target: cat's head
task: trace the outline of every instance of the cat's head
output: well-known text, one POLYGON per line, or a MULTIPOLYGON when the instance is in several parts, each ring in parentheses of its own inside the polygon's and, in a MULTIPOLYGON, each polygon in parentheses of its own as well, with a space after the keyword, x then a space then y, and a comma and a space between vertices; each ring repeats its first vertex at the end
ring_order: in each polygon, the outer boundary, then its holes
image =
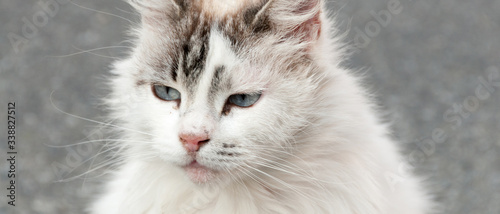
POLYGON ((316 92, 323 75, 313 53, 318 47, 322 32, 322 0, 248 0, 244 1, 222 0, 131 0, 132 5, 141 13, 142 23, 137 32, 139 40, 131 58, 117 64, 117 77, 113 83, 113 97, 112 106, 117 111, 115 115, 132 131, 131 149, 144 154, 143 158, 158 158, 184 169, 191 180, 201 183, 224 177, 223 174, 243 175, 273 164, 277 159, 286 159, 304 128, 312 122, 318 101, 316 92))

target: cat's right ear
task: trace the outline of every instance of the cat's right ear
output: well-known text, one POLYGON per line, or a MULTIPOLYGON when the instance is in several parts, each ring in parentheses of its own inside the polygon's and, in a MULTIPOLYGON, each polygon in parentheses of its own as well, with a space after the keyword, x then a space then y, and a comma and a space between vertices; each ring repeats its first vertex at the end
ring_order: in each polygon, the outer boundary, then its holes
POLYGON ((278 33, 284 34, 286 38, 295 38, 302 42, 313 43, 318 39, 321 33, 322 15, 324 0, 260 0, 261 4, 254 8, 250 8, 245 14, 245 19, 246 24, 252 27, 255 31, 271 29, 278 33))
POLYGON ((127 0, 141 15, 142 23, 151 26, 158 26, 174 22, 179 19, 182 15, 187 9, 187 4, 186 0, 127 0))

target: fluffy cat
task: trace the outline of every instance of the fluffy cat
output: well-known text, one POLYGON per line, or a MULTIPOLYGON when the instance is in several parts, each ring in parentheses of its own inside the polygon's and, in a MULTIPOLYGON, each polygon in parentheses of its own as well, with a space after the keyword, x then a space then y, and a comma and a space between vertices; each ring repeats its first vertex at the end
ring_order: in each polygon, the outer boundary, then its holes
POLYGON ((376 115, 374 105, 356 77, 349 70, 342 67, 342 46, 331 27, 333 23, 326 15, 324 1, 318 0, 129 0, 142 16, 142 23, 135 31, 138 39, 130 57, 115 63, 111 82, 112 94, 106 101, 111 110, 111 117, 124 139, 119 142, 123 163, 114 173, 103 194, 90 208, 90 212, 96 214, 157 213, 206 213, 229 214, 266 213, 407 214, 423 214, 431 211, 431 203, 418 179, 409 172, 386 127, 376 115))

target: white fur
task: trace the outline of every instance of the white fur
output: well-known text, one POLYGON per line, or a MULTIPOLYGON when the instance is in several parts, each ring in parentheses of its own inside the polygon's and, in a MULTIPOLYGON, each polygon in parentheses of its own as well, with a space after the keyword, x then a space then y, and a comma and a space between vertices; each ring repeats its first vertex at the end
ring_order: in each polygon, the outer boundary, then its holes
MULTIPOLYGON (((301 67, 302 72, 290 73, 282 70, 289 62, 290 56, 305 45, 294 40, 271 47, 272 40, 263 40, 247 51, 247 55, 239 56, 229 48, 229 41, 215 29, 211 35, 207 64, 194 97, 185 96, 187 89, 165 77, 159 79, 153 75, 155 71, 144 64, 144 60, 156 57, 164 44, 168 44, 168 34, 161 39, 146 28, 140 29, 140 41, 131 58, 116 63, 114 71, 117 76, 112 79, 113 96, 106 102, 113 110, 111 117, 127 130, 122 130, 123 138, 129 141, 123 145, 125 162, 113 175, 101 198, 94 203, 90 210, 93 214, 134 213, 215 213, 219 214, 274 213, 397 214, 419 214, 430 213, 431 203, 418 179, 404 168, 408 168, 391 138, 387 128, 376 115, 373 105, 362 88, 359 80, 349 71, 338 65, 342 60, 338 41, 331 38, 331 21, 321 14, 321 36, 314 42, 310 54, 319 67, 301 67), (193 133, 207 131, 212 140, 199 151, 198 162, 214 170, 223 170, 208 182, 201 184, 191 181, 182 167, 193 160, 182 146, 178 134, 183 131, 193 133), (136 86, 135 82, 140 69, 141 75, 175 88, 183 94, 181 105, 178 109, 175 103, 162 101, 153 96, 150 86, 136 86), (227 117, 218 115, 227 97, 232 94, 257 92, 263 91, 262 97, 253 107, 245 109, 234 108, 227 117), (210 83, 215 67, 222 64, 226 66, 233 86, 230 91, 221 91, 213 103, 208 102, 210 83), (233 151, 243 155, 230 158, 225 163, 216 153, 227 141, 239 145, 233 151)), ((298 18, 290 17, 287 8, 294 8, 298 3, 287 0, 276 0, 277 4, 272 10, 283 15, 276 17, 285 29, 313 15, 304 13, 298 18)))

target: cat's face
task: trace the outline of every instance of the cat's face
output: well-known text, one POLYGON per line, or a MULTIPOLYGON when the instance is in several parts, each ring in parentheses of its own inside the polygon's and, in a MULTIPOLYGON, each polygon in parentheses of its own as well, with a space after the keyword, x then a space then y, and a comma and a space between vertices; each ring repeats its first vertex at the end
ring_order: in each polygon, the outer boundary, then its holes
POLYGON ((191 180, 198 183, 227 178, 231 175, 243 176, 260 171, 261 167, 269 167, 275 160, 287 157, 302 129, 312 120, 310 112, 314 110, 317 79, 314 72, 316 67, 308 54, 309 42, 303 39, 305 34, 280 28, 262 8, 270 6, 265 4, 238 5, 238 12, 219 16, 199 6, 181 1, 172 1, 167 9, 160 13, 148 11, 143 17, 144 22, 138 46, 129 62, 134 65, 116 81, 114 95, 134 98, 125 100, 136 103, 131 109, 126 109, 127 115, 120 115, 131 128, 147 133, 136 135, 140 142, 130 144, 134 149, 182 168, 191 180))

